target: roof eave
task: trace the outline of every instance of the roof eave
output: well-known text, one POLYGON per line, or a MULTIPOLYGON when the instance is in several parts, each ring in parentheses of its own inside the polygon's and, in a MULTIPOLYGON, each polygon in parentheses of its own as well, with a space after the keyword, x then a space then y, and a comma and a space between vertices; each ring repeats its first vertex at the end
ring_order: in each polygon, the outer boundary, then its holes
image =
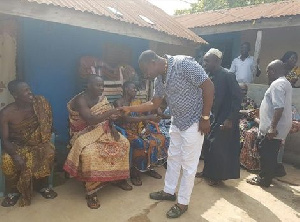
POLYGON ((97 30, 117 34, 123 35, 155 41, 162 42, 170 44, 179 45, 202 44, 206 44, 200 37, 192 39, 182 38, 152 29, 148 27, 144 27, 103 16, 96 15, 91 13, 78 11, 72 9, 59 7, 50 5, 31 3, 21 1, 11 0, 9 1, 0 1, 0 13, 36 19, 46 21, 70 25, 84 28, 97 30))
POLYGON ((267 29, 272 28, 289 27, 300 26, 300 15, 293 15, 289 16, 285 16, 276 18, 266 18, 256 19, 248 21, 237 22, 233 23, 222 24, 210 26, 200 27, 195 27, 189 29, 196 33, 198 36, 207 35, 232 32, 250 30, 267 29))

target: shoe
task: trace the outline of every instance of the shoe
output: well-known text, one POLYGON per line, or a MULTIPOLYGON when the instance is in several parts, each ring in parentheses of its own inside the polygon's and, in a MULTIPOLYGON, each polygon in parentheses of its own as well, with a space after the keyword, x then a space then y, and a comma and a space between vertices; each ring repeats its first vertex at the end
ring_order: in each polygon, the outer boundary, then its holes
POLYGON ((176 201, 176 194, 170 195, 172 194, 165 193, 162 189, 161 191, 150 193, 150 199, 159 200, 163 200, 176 201))
POLYGON ((283 165, 284 164, 278 164, 277 167, 275 176, 278 177, 283 177, 287 174, 283 165))
POLYGON ((188 206, 185 206, 183 209, 181 208, 176 204, 174 206, 173 205, 169 211, 168 211, 166 215, 167 215, 167 218, 178 218, 184 213, 188 210, 188 206))

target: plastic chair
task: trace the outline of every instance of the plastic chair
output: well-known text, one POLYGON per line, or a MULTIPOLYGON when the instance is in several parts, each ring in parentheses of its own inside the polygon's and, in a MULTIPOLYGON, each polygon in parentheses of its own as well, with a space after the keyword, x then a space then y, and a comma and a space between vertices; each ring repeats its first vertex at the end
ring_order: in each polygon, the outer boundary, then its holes
MULTIPOLYGON (((2 172, 2 170, 0 166, 0 197, 3 197, 5 192, 5 178, 2 172)), ((48 180, 49 186, 51 189, 53 186, 54 170, 54 165, 51 170, 51 173, 48 180)), ((0 165, 1 167, 2 165, 2 160, 1 155, 2 157, 2 153, 1 138, 0 141, 0 165)), ((51 143, 55 144, 55 135, 53 132, 51 138, 51 143)))

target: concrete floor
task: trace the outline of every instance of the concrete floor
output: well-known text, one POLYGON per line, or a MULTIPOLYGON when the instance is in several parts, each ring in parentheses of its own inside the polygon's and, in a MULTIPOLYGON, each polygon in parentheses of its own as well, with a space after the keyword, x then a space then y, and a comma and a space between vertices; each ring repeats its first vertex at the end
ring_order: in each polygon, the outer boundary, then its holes
MULTIPOLYGON (((64 184, 55 188, 59 195, 55 200, 45 200, 39 194, 35 194, 31 206, 22 208, 17 206, 10 208, 6 208, 0 207, 0 221, 11 222, 96 222, 126 222, 156 222, 171 221, 165 217, 166 211, 172 206, 173 202, 161 201, 154 201, 148 198, 150 192, 160 190, 163 186, 163 180, 157 180, 144 175, 143 178, 143 186, 139 187, 134 187, 133 191, 124 191, 114 186, 108 186, 99 191, 98 195, 102 204, 100 208, 96 210, 90 210, 86 205, 84 197, 84 190, 81 184, 73 179, 69 180, 64 184)), ((183 221, 189 222, 200 221, 222 222, 227 221, 248 221, 273 222, 284 221, 293 222, 300 221, 300 170, 296 169, 291 166, 286 166, 288 176, 282 178, 283 182, 275 180, 271 188, 265 189, 247 184, 244 179, 253 176, 244 170, 241 170, 241 180, 235 180, 225 181, 224 185, 217 188, 208 186, 204 180, 200 179, 196 179, 189 209, 181 218, 172 220, 180 222, 183 221)), ((162 167, 157 170, 164 175, 165 170, 162 167)))

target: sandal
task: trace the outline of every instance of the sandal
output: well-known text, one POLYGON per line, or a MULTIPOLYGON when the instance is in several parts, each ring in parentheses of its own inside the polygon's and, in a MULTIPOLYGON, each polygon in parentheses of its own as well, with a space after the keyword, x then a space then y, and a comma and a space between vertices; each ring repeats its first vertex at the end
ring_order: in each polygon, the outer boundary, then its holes
POLYGON ((133 189, 131 185, 128 184, 126 180, 125 180, 115 183, 115 185, 123 190, 128 191, 132 190, 133 189))
POLYGON ((257 176, 258 177, 250 178, 252 179, 247 179, 246 182, 252 185, 254 185, 264 187, 269 187, 270 185, 270 183, 268 184, 265 183, 264 180, 257 176))
POLYGON ((131 182, 134 186, 141 186, 142 185, 142 181, 140 177, 138 176, 136 177, 132 177, 130 178, 131 182))
POLYGON ((44 188, 38 192, 46 199, 53 199, 57 197, 57 194, 53 189, 49 188, 44 188))
POLYGON ((91 209, 98 209, 100 206, 100 204, 96 193, 91 195, 86 195, 87 206, 91 209))
POLYGON ((178 206, 178 204, 175 204, 175 205, 171 207, 171 209, 166 213, 168 214, 166 214, 168 218, 177 218, 179 217, 188 210, 188 206, 185 206, 183 209, 178 206))
POLYGON ((208 179, 208 181, 207 182, 209 186, 217 186, 221 184, 221 181, 220 180, 216 180, 208 179))
POLYGON ((20 199, 20 194, 13 194, 9 193, 2 202, 1 205, 1 206, 6 207, 11 207, 15 205, 18 201, 19 197, 20 199))
POLYGON ((176 194, 170 195, 172 194, 165 193, 162 189, 161 191, 150 193, 150 199, 159 200, 163 200, 176 201, 176 194))
POLYGON ((197 178, 204 178, 204 176, 203 171, 201 172, 197 172, 195 176, 197 178))
POLYGON ((160 174, 155 171, 155 170, 152 169, 148 171, 147 170, 146 174, 156 179, 161 179, 162 177, 160 174))

